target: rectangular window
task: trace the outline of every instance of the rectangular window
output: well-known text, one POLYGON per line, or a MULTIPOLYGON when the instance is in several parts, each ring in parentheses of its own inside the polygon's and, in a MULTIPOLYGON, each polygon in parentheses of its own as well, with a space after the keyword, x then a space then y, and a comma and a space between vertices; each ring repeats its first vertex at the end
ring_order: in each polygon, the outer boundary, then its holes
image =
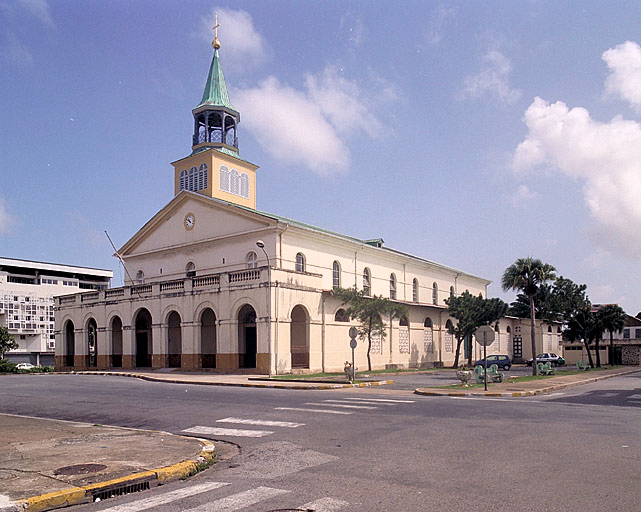
POLYGON ((635 328, 635 338, 637 339, 641 339, 641 329, 637 328, 636 330, 635 328))
POLYGON ((630 329, 624 329, 623 334, 623 338, 626 339, 630 339, 630 329))

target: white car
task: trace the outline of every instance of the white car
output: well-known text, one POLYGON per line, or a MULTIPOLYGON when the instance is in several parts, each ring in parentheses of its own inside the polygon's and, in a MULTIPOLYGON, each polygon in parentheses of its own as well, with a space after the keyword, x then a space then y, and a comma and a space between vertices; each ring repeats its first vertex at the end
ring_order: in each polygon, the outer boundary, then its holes
POLYGON ((20 370, 30 370, 35 367, 33 364, 29 363, 18 363, 16 367, 20 370))

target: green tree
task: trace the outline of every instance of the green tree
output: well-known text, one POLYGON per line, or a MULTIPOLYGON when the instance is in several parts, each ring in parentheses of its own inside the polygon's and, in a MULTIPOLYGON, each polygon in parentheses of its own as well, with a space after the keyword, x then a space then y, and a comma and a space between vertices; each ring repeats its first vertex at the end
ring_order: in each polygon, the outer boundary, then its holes
POLYGON ((367 340, 368 346, 367 351, 368 371, 371 371, 371 356, 372 336, 380 336, 383 340, 386 334, 384 318, 389 318, 390 322, 393 318, 400 318, 407 314, 408 309, 405 305, 394 302, 381 296, 369 296, 365 295, 364 291, 353 288, 344 289, 339 288, 333 290, 331 294, 341 300, 343 304, 347 306, 346 313, 351 319, 355 319, 359 321, 358 332, 358 337, 362 340, 367 340))
MULTIPOLYGON (((610 342, 608 354, 609 364, 613 364, 614 354, 614 348, 613 333, 622 331, 625 325, 625 321, 627 316, 623 309, 619 306, 614 304, 610 304, 604 306, 598 310, 597 315, 598 315, 603 328, 609 332, 610 336, 610 342)), ((600 358, 597 346, 597 366, 600 366, 600 358)))
MULTIPOLYGON (((444 301, 448 306, 449 315, 457 320, 456 325, 451 329, 451 333, 457 338, 457 346, 453 368, 457 368, 460 355, 460 349, 462 342, 466 339, 470 339, 474 332, 479 327, 493 323, 503 316, 507 311, 508 307, 506 303, 500 299, 496 298, 490 299, 484 299, 482 295, 474 296, 467 291, 458 296, 451 296, 444 301)), ((468 363, 472 364, 470 351, 468 363)))
POLYGON ((0 359, 4 359, 4 355, 7 351, 12 350, 19 348, 18 343, 14 341, 13 336, 11 335, 6 327, 0 327, 0 359))
POLYGON ((531 331, 531 348, 533 356, 533 361, 532 370, 533 376, 537 374, 535 327, 536 312, 535 299, 536 294, 540 287, 556 277, 555 273, 555 268, 551 265, 543 263, 538 259, 529 257, 518 259, 509 267, 505 271, 502 277, 502 286, 504 291, 513 290, 518 290, 528 297, 530 309, 531 331))
POLYGON ((590 342, 598 331, 596 327, 591 304, 586 294, 586 284, 578 285, 571 280, 561 276, 556 279, 554 286, 554 291, 552 297, 554 303, 552 307, 559 313, 559 318, 564 322, 565 326, 563 334, 564 338, 571 341, 582 341, 585 346, 590 366, 595 367, 590 350, 590 342))

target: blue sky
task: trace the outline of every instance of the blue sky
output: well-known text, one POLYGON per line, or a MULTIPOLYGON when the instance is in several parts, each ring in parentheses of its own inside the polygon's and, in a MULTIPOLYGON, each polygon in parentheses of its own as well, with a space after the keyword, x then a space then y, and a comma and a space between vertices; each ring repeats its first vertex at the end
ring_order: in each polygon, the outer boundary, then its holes
POLYGON ((241 112, 239 139, 241 156, 259 166, 257 208, 354 236, 385 239, 385 245, 492 279, 488 295, 513 300, 499 289, 502 272, 517 258, 531 255, 555 266, 559 274, 586 285, 594 303, 617 302, 633 315, 641 309, 639 270, 641 246, 641 2, 502 1, 473 2, 381 1, 302 2, 92 1, 0 0, 0 255, 113 269, 117 286, 122 276, 103 231, 107 230, 119 247, 173 197, 173 172, 170 163, 190 153, 193 108, 200 100, 210 62, 214 10, 219 12, 221 59, 233 105, 241 112))

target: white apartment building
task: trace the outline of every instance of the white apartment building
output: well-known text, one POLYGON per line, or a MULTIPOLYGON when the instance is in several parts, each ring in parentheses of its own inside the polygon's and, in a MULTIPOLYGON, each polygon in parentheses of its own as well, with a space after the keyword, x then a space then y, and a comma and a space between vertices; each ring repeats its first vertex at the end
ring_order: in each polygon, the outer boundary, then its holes
POLYGON ((6 327, 19 345, 18 349, 9 352, 4 356, 13 362, 29 362, 36 365, 53 365, 55 348, 54 322, 54 297, 83 290, 102 290, 108 288, 113 275, 113 271, 0 257, 0 326, 6 327))

